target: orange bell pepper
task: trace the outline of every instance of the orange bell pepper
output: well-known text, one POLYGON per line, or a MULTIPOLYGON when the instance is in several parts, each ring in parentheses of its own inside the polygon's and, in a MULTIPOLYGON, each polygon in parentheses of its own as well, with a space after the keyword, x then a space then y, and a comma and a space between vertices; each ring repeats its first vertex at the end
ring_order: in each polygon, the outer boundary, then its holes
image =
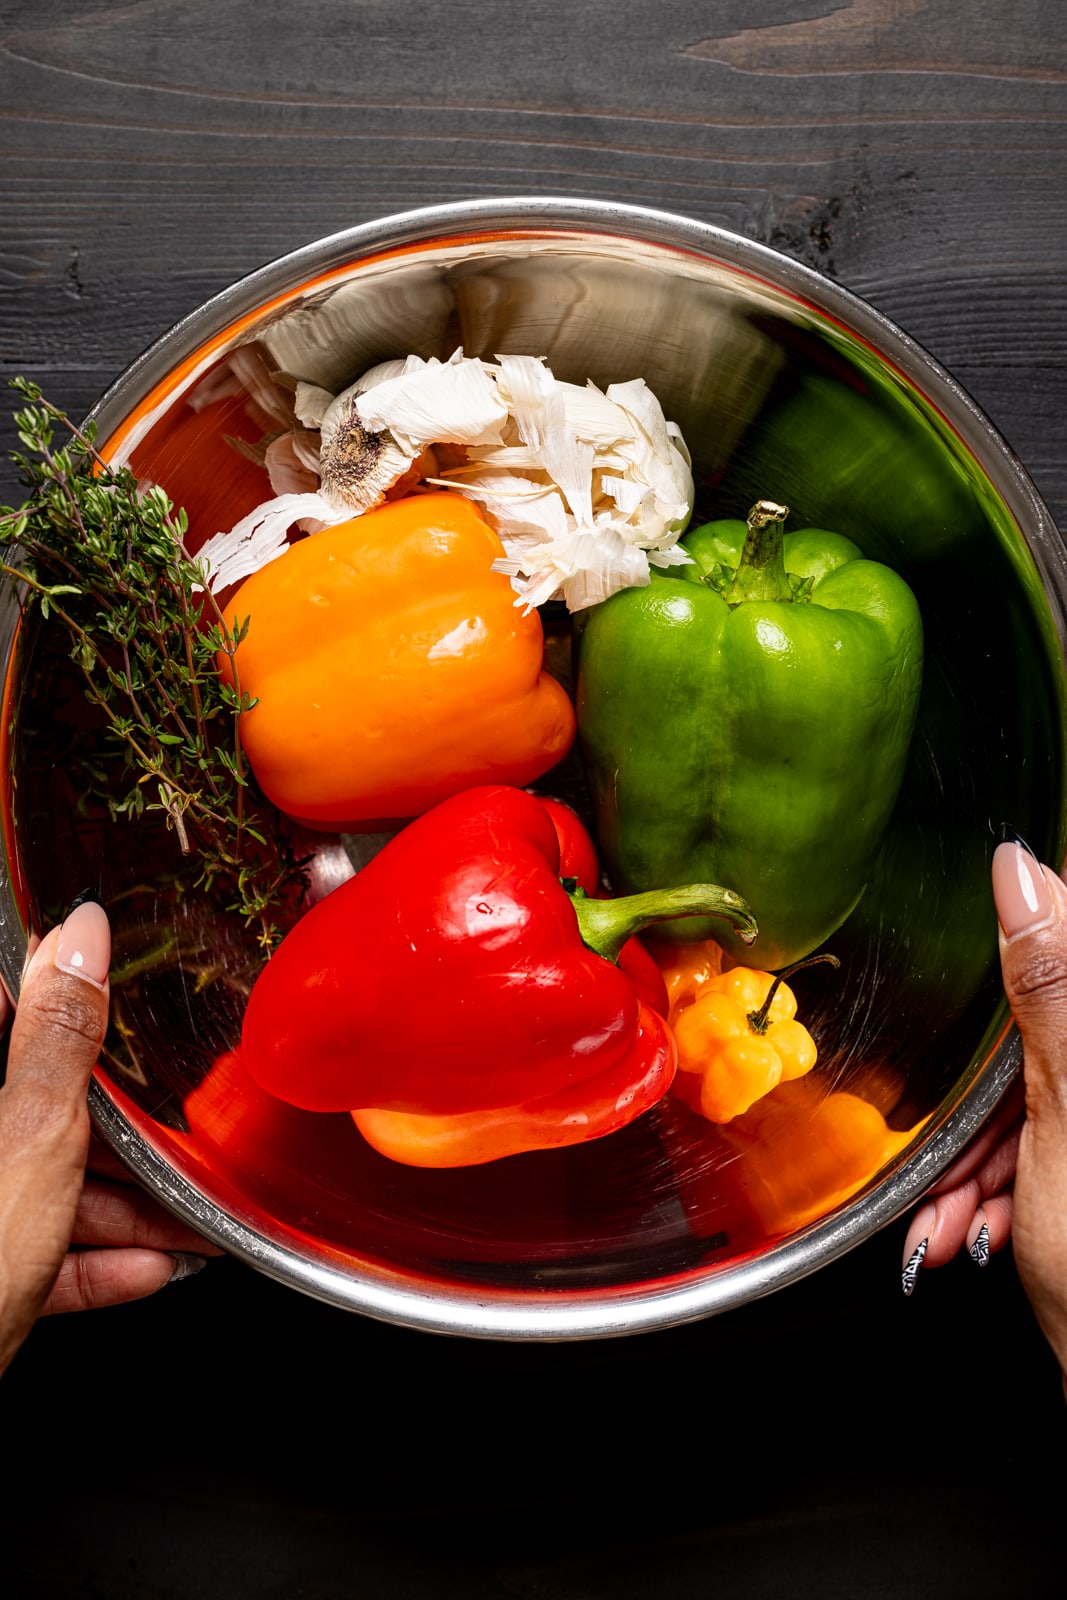
POLYGON ((523 786, 545 773, 567 752, 576 731, 573 708, 564 687, 544 669, 544 636, 538 613, 523 615, 507 577, 491 569, 504 548, 482 514, 462 496, 443 492, 411 495, 301 540, 242 584, 226 609, 249 623, 236 657, 241 690, 256 702, 241 718, 242 740, 255 777, 269 800, 290 817, 329 830, 369 831, 413 818, 462 790, 491 782, 523 786))

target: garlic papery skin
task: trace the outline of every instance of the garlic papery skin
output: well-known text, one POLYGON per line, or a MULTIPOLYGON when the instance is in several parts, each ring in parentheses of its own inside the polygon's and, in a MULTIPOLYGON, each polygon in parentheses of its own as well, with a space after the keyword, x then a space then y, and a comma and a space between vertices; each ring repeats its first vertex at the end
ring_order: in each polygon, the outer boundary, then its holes
POLYGON ((690 458, 679 430, 640 377, 601 389, 559 381, 542 358, 504 354, 491 363, 456 352, 446 362, 413 356, 379 364, 335 397, 317 385, 296 381, 293 412, 302 429, 319 431, 319 492, 282 494, 264 503, 227 534, 216 535, 201 551, 214 590, 284 554, 294 521, 307 533, 348 519, 416 486, 452 489, 474 500, 492 521, 505 550, 493 567, 509 577, 519 605, 528 610, 552 600, 563 600, 573 612, 597 603, 620 589, 649 583, 651 566, 668 567, 690 559, 676 544, 692 512, 693 482, 690 458))
POLYGON ((386 493, 410 469, 422 445, 406 439, 402 440, 367 419, 363 411, 367 376, 334 399, 322 414, 319 461, 320 491, 327 501, 346 508, 349 515, 358 514, 380 504, 386 493))
POLYGON ((690 560, 676 544, 692 513, 693 483, 690 458, 678 428, 665 419, 658 401, 641 379, 611 386, 605 391, 558 382, 544 363, 532 357, 500 356, 498 384, 508 397, 512 424, 502 449, 471 449, 467 466, 440 477, 486 507, 494 517, 506 554, 493 565, 509 576, 520 603, 528 609, 561 598, 572 612, 584 609, 622 588, 648 585, 651 565, 666 567, 690 560))
POLYGON ((459 351, 447 362, 409 357, 402 373, 385 378, 360 394, 359 411, 367 426, 387 431, 394 439, 407 443, 416 454, 425 444, 442 443, 472 446, 501 443, 509 411, 490 370, 481 360, 463 358, 459 351))
MULTIPOLYGON (((198 550, 196 559, 205 575, 206 587, 217 593, 232 586, 286 553, 289 547, 289 529, 302 518, 313 518, 317 523, 332 516, 332 509, 319 493, 280 495, 253 510, 229 531, 217 533, 198 550)), ((345 520, 352 513, 346 511, 337 521, 345 520)))

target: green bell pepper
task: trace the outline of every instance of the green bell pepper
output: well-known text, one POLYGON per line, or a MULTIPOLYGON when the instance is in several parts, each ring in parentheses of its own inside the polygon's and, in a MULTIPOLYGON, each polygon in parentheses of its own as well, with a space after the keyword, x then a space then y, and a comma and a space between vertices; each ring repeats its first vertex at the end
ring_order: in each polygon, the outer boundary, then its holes
POLYGON ((866 559, 851 539, 815 528, 784 535, 786 508, 761 500, 745 522, 724 520, 691 530, 682 542, 693 562, 654 574, 648 586, 620 591, 585 614, 578 636, 577 708, 579 733, 602 857, 614 892, 624 894, 699 880, 726 884, 750 902, 760 927, 756 945, 743 948, 721 924, 696 918, 659 925, 656 935, 682 942, 715 937, 732 956, 774 971, 809 954, 842 924, 863 893, 903 777, 921 687, 923 640, 918 604, 905 581, 889 567, 866 559))

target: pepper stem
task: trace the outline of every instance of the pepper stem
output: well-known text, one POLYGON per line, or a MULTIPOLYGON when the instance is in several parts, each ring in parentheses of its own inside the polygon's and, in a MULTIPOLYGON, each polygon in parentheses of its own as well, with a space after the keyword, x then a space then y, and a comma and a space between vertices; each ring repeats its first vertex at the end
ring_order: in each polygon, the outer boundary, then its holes
POLYGON ((688 916, 720 917, 728 921, 746 944, 754 943, 758 930, 756 920, 747 902, 734 892, 716 885, 696 884, 603 900, 589 897, 579 888, 571 888, 571 880, 563 880, 563 885, 570 896, 576 913, 583 943, 605 959, 615 962, 628 939, 653 923, 688 916))
POLYGON ((830 953, 820 953, 796 962, 776 975, 762 1005, 758 1011, 749 1012, 747 1019, 752 1032, 763 1035, 767 1029, 770 1009, 780 985, 798 971, 818 963, 828 963, 836 968, 840 968, 840 960, 830 953))
POLYGON ((720 592, 729 605, 734 606, 746 601, 794 601, 794 589, 785 570, 783 551, 784 525, 789 508, 769 500, 760 500, 748 512, 746 537, 738 567, 722 586, 720 592))

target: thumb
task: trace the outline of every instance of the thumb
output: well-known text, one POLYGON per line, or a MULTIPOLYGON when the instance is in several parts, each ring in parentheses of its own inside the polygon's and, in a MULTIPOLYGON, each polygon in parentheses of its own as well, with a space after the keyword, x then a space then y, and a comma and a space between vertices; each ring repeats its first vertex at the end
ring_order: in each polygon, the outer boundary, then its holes
POLYGON ((1014 841, 998 845, 992 864, 993 891, 1000 928, 1000 956, 1006 994, 1023 1042, 1028 1091, 1039 1093, 1046 1090, 1067 1096, 1067 889, 1055 873, 1038 862, 1024 844, 1014 841))
POLYGON ((87 1086, 107 1029, 109 996, 110 927, 104 910, 93 901, 85 900, 42 939, 26 967, 10 1033, 6 1079, 0 1092, 0 1371, 5 1366, 40 1310, 68 1249, 83 1182, 89 1137, 87 1086))
POLYGON ((111 951, 110 928, 106 912, 94 899, 77 900, 63 923, 43 938, 25 968, 11 1031, 6 1086, 18 1093, 61 1102, 84 1100, 90 1074, 96 1062, 107 1028, 109 1001, 108 971, 111 951))

